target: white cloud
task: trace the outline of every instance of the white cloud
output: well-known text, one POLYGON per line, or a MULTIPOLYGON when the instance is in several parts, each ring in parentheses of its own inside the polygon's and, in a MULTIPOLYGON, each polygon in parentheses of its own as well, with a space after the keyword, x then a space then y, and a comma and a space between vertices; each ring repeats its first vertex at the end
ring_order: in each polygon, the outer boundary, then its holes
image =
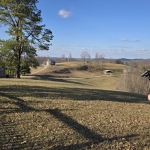
POLYGON ((130 46, 108 46, 111 48, 133 48, 130 46))
POLYGON ((144 54, 148 53, 146 54, 150 53, 150 50, 142 48, 143 49, 139 49, 138 52, 138 53, 142 54, 146 53, 144 54))
POLYGON ((128 39, 121 39, 122 42, 130 41, 128 39))
POLYGON ((117 49, 116 53, 117 52, 120 53, 125 52, 121 49, 117 49))
POLYGON ((87 50, 87 48, 83 48, 80 50, 87 50))
POLYGON ((63 9, 59 10, 58 14, 63 18, 67 18, 71 16, 72 13, 69 11, 67 11, 63 9))
POLYGON ((133 40, 130 40, 130 42, 139 42, 139 40, 137 39, 133 40))
POLYGON ((133 40, 125 39, 121 39, 122 42, 139 42, 139 40, 137 39, 133 40))
POLYGON ((117 53, 115 54, 120 53, 125 53, 127 52, 121 49, 110 49, 111 54, 112 53, 117 53))
POLYGON ((138 50, 142 51, 145 51, 147 49, 142 48, 138 50))

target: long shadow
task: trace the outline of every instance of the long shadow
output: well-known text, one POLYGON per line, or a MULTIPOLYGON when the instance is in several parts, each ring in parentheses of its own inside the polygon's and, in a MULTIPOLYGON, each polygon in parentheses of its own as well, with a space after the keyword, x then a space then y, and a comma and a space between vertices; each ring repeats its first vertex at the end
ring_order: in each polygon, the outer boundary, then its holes
POLYGON ((63 84, 63 82, 67 83, 76 84, 83 85, 87 85, 79 82, 71 81, 63 79, 60 79, 56 78, 58 79, 54 78, 49 78, 50 81, 62 82, 63 84))
POLYGON ((52 115, 60 121, 66 124, 71 128, 80 134, 86 138, 84 139, 88 139, 90 141, 88 142, 77 144, 73 144, 66 146, 61 146, 55 147, 55 150, 71 149, 72 150, 81 149, 86 147, 90 147, 90 145, 95 144, 99 144, 104 141, 107 141, 112 142, 114 140, 118 140, 124 138, 126 138, 127 141, 129 138, 140 136, 135 134, 130 135, 114 137, 110 138, 102 138, 102 136, 92 131, 88 128, 80 124, 76 121, 74 120, 70 117, 62 113, 61 112, 59 109, 47 109, 49 110, 45 110, 52 115))
POLYGON ((49 110, 45 110, 52 115, 60 121, 61 121, 66 124, 74 130, 81 134, 83 136, 87 139, 88 139, 94 143, 101 142, 103 141, 103 139, 99 134, 95 133, 86 127, 80 124, 76 121, 64 114, 63 115, 59 109, 47 109, 49 110))
POLYGON ((66 83, 74 84, 87 85, 79 82, 71 81, 64 79, 67 78, 68 79, 70 77, 66 76, 60 76, 46 75, 33 75, 32 79, 37 80, 44 80, 48 81, 46 80, 52 81, 66 83))
MULTIPOLYGON (((26 105, 25 103, 27 103, 25 101, 15 96, 8 94, 10 95, 3 93, 0 92, 0 95, 8 98, 12 100, 12 102, 10 103, 14 104, 20 108, 20 109, 15 108, 17 109, 12 109, 17 112, 20 111, 26 112, 33 111, 37 111, 35 109, 31 107, 26 105)), ((8 110, 10 111, 9 108, 8 110)))
POLYGON ((11 86, 6 86, 0 87, 0 91, 1 91, 0 95, 2 95, 2 93, 9 92, 13 93, 14 96, 18 96, 19 94, 19 97, 26 96, 37 98, 35 97, 40 98, 40 97, 52 99, 63 99, 63 98, 71 100, 76 100, 89 101, 87 100, 94 101, 96 100, 101 101, 101 100, 106 101, 122 102, 131 103, 137 103, 150 104, 150 103, 147 99, 147 96, 145 95, 138 94, 125 92, 115 91, 106 90, 96 89, 78 88, 66 88, 68 87, 62 88, 56 88, 37 86, 25 86, 23 85, 19 86, 15 86, 9 85, 11 86))
MULTIPOLYGON (((40 111, 44 111, 55 117, 55 118, 64 123, 69 127, 76 131, 78 133, 85 137, 85 139, 88 139, 89 141, 89 142, 78 144, 72 144, 68 146, 59 146, 54 148, 57 149, 80 149, 91 146, 91 144, 98 144, 106 140, 112 142, 110 141, 124 137, 128 138, 137 136, 139 135, 129 135, 120 137, 106 138, 102 138, 102 136, 94 132, 88 128, 80 124, 75 120, 68 116, 64 114, 58 109, 53 109, 41 110, 35 109, 27 105, 24 100, 21 99, 15 96, 9 94, 9 95, 4 93, 0 93, 0 95, 8 98, 12 100, 10 101, 15 101, 12 103, 19 107, 21 113, 22 112, 27 112, 34 111, 35 113, 40 111)), ((21 147, 20 142, 23 141, 23 135, 18 135, 15 129, 11 130, 11 125, 9 124, 1 124, 7 128, 7 129, 5 132, 3 136, 6 136, 7 133, 10 137, 7 140, 9 141, 5 142, 6 139, 2 137, 2 134, 0 137, 2 146, 3 145, 7 144, 7 142, 12 144, 11 147, 11 149, 17 149, 26 147, 23 144, 21 147), (11 138, 17 135, 19 138, 14 141, 10 140, 13 139, 11 138), (10 133, 7 132, 10 130, 10 133)), ((33 146, 34 148, 34 144, 33 142, 33 146)))
MULTIPOLYGON (((73 144, 65 146, 58 146, 52 149, 55 150, 78 150, 87 149, 90 150, 95 148, 91 148, 91 145, 96 144, 96 150, 97 148, 98 150, 97 145, 101 143, 102 142, 98 142, 94 143, 90 141, 88 142, 84 142, 77 144, 73 144)), ((112 142, 113 140, 117 140, 121 142, 121 139, 124 138, 127 140, 130 140, 128 139, 138 137, 141 135, 133 134, 131 135, 121 136, 105 139, 102 140, 105 141, 112 142)), ((101 148, 99 145, 99 150, 101 148)))

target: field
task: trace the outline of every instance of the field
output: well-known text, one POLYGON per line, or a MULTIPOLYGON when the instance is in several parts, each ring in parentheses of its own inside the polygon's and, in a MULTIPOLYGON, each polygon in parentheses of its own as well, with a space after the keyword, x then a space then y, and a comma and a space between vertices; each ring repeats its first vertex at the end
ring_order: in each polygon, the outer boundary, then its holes
POLYGON ((146 100, 148 96, 118 91, 115 90, 115 85, 121 73, 118 71, 126 66, 120 65, 105 64, 105 67, 116 70, 113 75, 104 75, 99 72, 91 72, 83 70, 77 70, 76 67, 78 67, 82 64, 74 63, 71 64, 67 63, 59 63, 61 64, 44 69, 40 72, 40 70, 32 70, 33 76, 25 76, 20 79, 15 79, 11 78, 5 79, 0 79, 0 149, 5 150, 18 150, 22 149, 27 150, 33 149, 37 150, 81 150, 117 150, 121 149, 130 150, 150 150, 150 102, 146 100), (33 73, 39 71, 36 75, 33 73))

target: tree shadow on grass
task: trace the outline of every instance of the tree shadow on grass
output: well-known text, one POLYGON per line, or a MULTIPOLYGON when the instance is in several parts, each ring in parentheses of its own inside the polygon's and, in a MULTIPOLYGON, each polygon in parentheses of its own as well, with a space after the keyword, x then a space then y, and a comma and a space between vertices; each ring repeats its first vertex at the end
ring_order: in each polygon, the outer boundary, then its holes
POLYGON ((50 110, 45 110, 52 115, 57 119, 62 122, 66 124, 75 131, 83 136, 84 136, 85 139, 88 139, 89 142, 85 142, 78 144, 72 144, 67 146, 63 146, 61 145, 54 148, 56 150, 64 150, 64 149, 68 150, 72 149, 70 150, 76 150, 86 148, 91 148, 91 145, 95 144, 97 145, 105 141, 113 142, 111 141, 116 140, 120 140, 121 142, 121 139, 125 138, 127 140, 131 139, 129 138, 134 138, 140 136, 136 134, 127 135, 123 136, 117 136, 110 138, 104 138, 100 135, 86 127, 80 124, 76 121, 74 120, 70 117, 64 114, 58 109, 48 109, 50 110))
POLYGON ((96 100, 101 101, 101 100, 106 101, 120 102, 133 103, 137 103, 150 104, 150 103, 147 99, 147 96, 139 94, 124 92, 118 91, 114 91, 98 89, 94 89, 78 88, 72 88, 64 87, 66 88, 59 87, 53 88, 49 87, 37 86, 14 85, 16 86, 9 85, 11 86, 6 86, 0 87, 0 92, 1 90, 0 96, 4 94, 6 91, 6 93, 10 92, 15 96, 23 97, 26 96, 37 98, 42 98, 40 97, 51 99, 66 99, 71 100, 94 101, 96 100))
MULTIPOLYGON (((90 148, 92 144, 99 144, 105 141, 107 141, 111 142, 114 140, 118 140, 124 137, 125 138, 129 139, 129 138, 138 136, 140 135, 130 135, 118 137, 108 138, 102 138, 102 136, 93 131, 87 127, 80 124, 75 120, 63 113, 58 109, 53 109, 41 110, 33 108, 27 105, 25 101, 17 97, 13 96, 9 94, 9 95, 5 93, 0 93, 0 95, 10 99, 15 102, 12 104, 14 104, 20 108, 17 109, 20 109, 20 112, 29 112, 34 111, 34 113, 42 111, 44 111, 48 113, 58 120, 66 124, 67 126, 75 131, 81 135, 90 142, 85 142, 78 144, 71 144, 67 146, 60 145, 53 148, 54 149, 58 150, 67 149, 82 149, 86 147, 90 148)), ((37 145, 37 143, 32 143, 30 144, 26 142, 28 141, 29 143, 29 139, 19 134, 15 128, 15 123, 9 122, 5 123, 5 120, 2 124, 1 128, 4 128, 3 131, 0 136, 1 144, 0 148, 5 149, 13 149, 34 148, 42 148, 45 146, 43 145, 37 145), (14 138, 15 136, 15 140, 14 138)), ((2 118, 0 119, 4 119, 6 118, 2 118)))
POLYGON ((35 75, 31 76, 32 78, 30 79, 38 80, 42 80, 51 81, 65 83, 76 84, 83 85, 87 85, 80 82, 71 81, 64 79, 67 78, 68 79, 70 77, 66 76, 60 76, 46 75, 35 75))
MULTIPOLYGON (((101 146, 97 146, 102 143, 102 141, 93 143, 94 142, 88 141, 90 142, 84 142, 77 144, 73 144, 65 146, 61 145, 53 148, 53 150, 81 150, 85 149, 88 150, 86 149, 91 150, 95 148, 92 148, 92 147, 94 143, 96 148, 95 149, 102 149, 101 146)), ((133 134, 131 135, 121 136, 115 137, 108 139, 110 138, 106 139, 103 139, 103 142, 107 141, 111 143, 113 140, 120 141, 120 144, 122 140, 121 139, 125 138, 126 140, 130 140, 131 138, 135 138, 140 136, 141 135, 133 134)), ((104 150, 104 147, 103 148, 104 150)))
MULTIPOLYGON (((20 97, 28 96, 36 98, 46 97, 47 98, 55 97, 57 99, 59 93, 60 98, 64 98, 74 100, 79 100, 86 101, 90 100, 96 101, 94 100, 102 101, 100 100, 109 101, 119 102, 136 103, 140 103, 149 104, 146 99, 146 96, 137 94, 123 92, 93 89, 71 88, 47 88, 40 86, 32 86, 34 87, 20 85, 22 86, 5 86, 2 88, 0 88, 1 92, 0 91, 0 96, 8 98, 10 100, 10 104, 16 105, 17 107, 16 109, 12 109, 10 108, 6 109, 4 108, 1 114, 3 115, 7 115, 7 113, 12 113, 33 112, 35 113, 43 111, 48 113, 58 120, 59 121, 65 123, 68 127, 72 129, 77 133, 78 133, 88 140, 88 142, 84 142, 75 144, 73 143, 67 146, 61 145, 56 146, 52 149, 60 150, 65 149, 72 149, 74 150, 87 148, 88 150, 93 144, 97 145, 106 141, 111 142, 114 140, 120 140, 120 142, 122 138, 130 139, 131 138, 139 137, 139 135, 133 135, 135 134, 108 138, 104 138, 100 135, 93 131, 87 127, 79 123, 75 120, 63 113, 58 109, 36 109, 30 106, 30 102, 26 101, 25 101, 20 97)), ((11 123, 3 124, 1 122, 1 128, 5 128, 4 132, 1 133, 0 138, 1 143, 0 144, 0 148, 3 149, 21 149, 26 148, 30 149, 35 148, 39 149, 46 145, 39 145, 36 147, 37 143, 33 143, 29 144, 27 143, 19 144, 25 141, 29 141, 30 139, 24 137, 24 135, 20 135, 13 126, 13 122, 9 122, 11 123), (14 137, 18 137, 14 139, 13 140, 14 137)), ((1 120, 4 118, 0 118, 1 120)))
POLYGON ((59 109, 49 109, 45 111, 52 115, 60 121, 66 124, 74 130, 79 133, 87 139, 93 142, 93 143, 102 142, 103 140, 103 139, 99 134, 95 133, 86 127, 80 124, 76 121, 74 120, 70 117, 62 113, 61 112, 59 109))

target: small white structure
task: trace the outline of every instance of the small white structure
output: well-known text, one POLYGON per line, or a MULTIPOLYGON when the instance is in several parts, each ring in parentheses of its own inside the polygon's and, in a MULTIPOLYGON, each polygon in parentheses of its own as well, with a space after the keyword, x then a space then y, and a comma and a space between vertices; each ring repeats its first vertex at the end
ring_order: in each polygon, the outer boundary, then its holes
POLYGON ((50 64, 50 60, 48 59, 46 63, 47 66, 51 65, 50 64))
POLYGON ((111 75, 112 72, 113 74, 113 70, 105 70, 103 71, 105 75, 106 74, 111 75))

